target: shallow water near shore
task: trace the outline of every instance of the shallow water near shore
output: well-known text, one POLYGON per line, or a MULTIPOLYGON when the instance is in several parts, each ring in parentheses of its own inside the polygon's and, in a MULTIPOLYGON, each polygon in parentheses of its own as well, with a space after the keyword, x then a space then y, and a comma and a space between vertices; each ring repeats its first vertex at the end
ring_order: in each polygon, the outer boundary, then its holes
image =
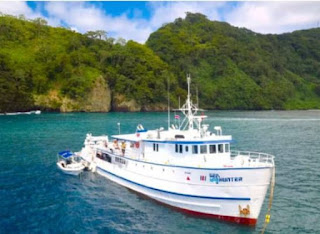
MULTIPOLYGON (((138 195, 96 174, 85 172, 79 177, 65 175, 56 168, 57 152, 68 149, 74 151, 81 150, 86 133, 97 135, 110 135, 119 133, 117 123, 121 122, 121 133, 129 133, 135 131, 137 125, 141 123, 145 128, 152 129, 167 126, 167 113, 72 113, 68 114, 54 113, 46 113, 39 115, 0 116, 0 233, 34 232, 131 233, 260 233, 267 208, 268 196, 265 201, 256 227, 247 227, 212 219, 203 219, 181 213, 138 195)), ((258 112, 234 111, 208 111, 206 123, 210 124, 210 131, 215 126, 222 126, 223 134, 233 135, 234 143, 232 149, 264 152, 276 155, 276 184, 270 224, 268 225, 266 233, 320 233, 320 168, 320 111, 262 111, 258 112)))

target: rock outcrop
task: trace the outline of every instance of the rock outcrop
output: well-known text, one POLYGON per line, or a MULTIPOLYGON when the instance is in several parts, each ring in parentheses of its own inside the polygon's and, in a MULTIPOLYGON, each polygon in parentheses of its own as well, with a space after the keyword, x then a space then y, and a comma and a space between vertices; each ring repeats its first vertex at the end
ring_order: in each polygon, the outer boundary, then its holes
POLYGON ((135 99, 131 99, 129 100, 122 94, 115 94, 113 98, 112 105, 112 110, 118 112, 132 112, 147 111, 145 112, 152 111, 158 111, 162 112, 163 111, 167 111, 167 105, 162 103, 158 103, 141 105, 137 103, 135 99))
POLYGON ((93 84, 91 91, 87 95, 87 96, 80 99, 75 100, 61 95, 58 90, 52 90, 47 93, 49 94, 41 95, 34 95, 35 105, 43 109, 64 112, 106 112, 110 111, 111 107, 111 90, 106 82, 102 77, 98 77, 95 81, 94 86, 93 84))
POLYGON ((99 77, 95 82, 95 83, 89 94, 87 99, 83 106, 83 110, 87 112, 109 112, 111 108, 111 91, 108 85, 103 78, 104 77, 99 77))
POLYGON ((134 100, 135 99, 127 100, 125 96, 121 94, 115 94, 113 97, 112 107, 113 111, 128 112, 136 112, 141 111, 141 105, 140 105, 134 100))

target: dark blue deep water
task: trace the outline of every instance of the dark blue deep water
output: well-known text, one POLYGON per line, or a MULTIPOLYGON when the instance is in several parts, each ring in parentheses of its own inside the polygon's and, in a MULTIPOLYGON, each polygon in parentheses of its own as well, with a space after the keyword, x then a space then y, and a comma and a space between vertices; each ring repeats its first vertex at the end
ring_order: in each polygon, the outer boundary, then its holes
MULTIPOLYGON (((0 116, 0 233, 60 232, 67 233, 200 233, 257 233, 261 231, 267 206, 267 200, 265 200, 257 226, 252 228, 209 219, 202 219, 177 212, 138 195, 96 174, 87 171, 79 177, 63 175, 56 167, 56 153, 61 150, 69 149, 75 151, 79 150, 82 146, 85 135, 89 132, 96 135, 117 133, 117 122, 121 122, 121 133, 133 132, 140 122, 147 128, 166 127, 167 113, 111 113, 105 114, 83 113, 63 114, 51 113, 35 115, 0 116)), ((292 111, 236 112, 206 112, 209 117, 207 121, 211 126, 222 125, 224 134, 232 134, 236 142, 232 149, 259 151, 276 155, 276 184, 274 201, 271 214, 271 221, 267 228, 267 233, 320 233, 320 111, 292 111)))

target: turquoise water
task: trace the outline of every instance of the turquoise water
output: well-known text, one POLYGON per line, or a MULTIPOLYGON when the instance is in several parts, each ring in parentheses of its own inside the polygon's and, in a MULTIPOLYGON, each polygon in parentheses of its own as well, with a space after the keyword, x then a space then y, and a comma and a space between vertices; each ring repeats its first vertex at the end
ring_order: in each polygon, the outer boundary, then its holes
MULTIPOLYGON (((86 133, 90 132, 95 135, 118 133, 117 123, 121 121, 121 133, 133 132, 140 122, 147 128, 166 127, 167 113, 109 113, 105 114, 83 113, 63 114, 51 113, 38 115, 0 116, 0 233, 43 232, 122 233, 257 233, 261 231, 267 206, 265 200, 257 226, 252 228, 209 219, 202 219, 177 212, 138 195, 96 174, 87 171, 79 177, 63 175, 56 167, 56 153, 61 150, 69 149, 75 151, 79 150, 82 146, 86 133)), ((320 233, 320 111, 308 111, 224 112, 206 112, 211 129, 216 125, 223 126, 223 134, 232 134, 235 140, 234 149, 266 152, 276 155, 276 184, 274 201, 271 214, 271 221, 267 228, 267 233, 320 233)))

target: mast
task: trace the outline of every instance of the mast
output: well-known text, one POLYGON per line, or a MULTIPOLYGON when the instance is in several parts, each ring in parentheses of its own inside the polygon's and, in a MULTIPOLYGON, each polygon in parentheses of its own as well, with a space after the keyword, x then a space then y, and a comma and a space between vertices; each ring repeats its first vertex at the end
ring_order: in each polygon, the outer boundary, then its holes
POLYGON ((167 89, 168 95, 168 131, 170 127, 170 97, 169 90, 170 88, 169 75, 167 81, 168 91, 167 89))
POLYGON ((196 86, 196 94, 197 100, 197 104, 196 105, 198 109, 199 107, 199 101, 198 90, 198 86, 196 86))
POLYGON ((200 132, 201 128, 201 123, 204 118, 206 118, 206 116, 197 116, 197 112, 199 111, 198 106, 197 104, 193 104, 191 98, 190 86, 191 84, 191 78, 190 74, 187 74, 187 78, 188 90, 187 98, 184 104, 180 107, 180 103, 179 105, 179 109, 177 109, 183 113, 185 117, 182 122, 180 126, 184 126, 181 128, 184 130, 193 130, 195 126, 200 132))
POLYGON ((193 129, 193 119, 192 108, 191 99, 190 88, 191 78, 189 73, 187 76, 188 92, 187 101, 186 105, 187 103, 187 115, 189 122, 189 129, 193 129))

